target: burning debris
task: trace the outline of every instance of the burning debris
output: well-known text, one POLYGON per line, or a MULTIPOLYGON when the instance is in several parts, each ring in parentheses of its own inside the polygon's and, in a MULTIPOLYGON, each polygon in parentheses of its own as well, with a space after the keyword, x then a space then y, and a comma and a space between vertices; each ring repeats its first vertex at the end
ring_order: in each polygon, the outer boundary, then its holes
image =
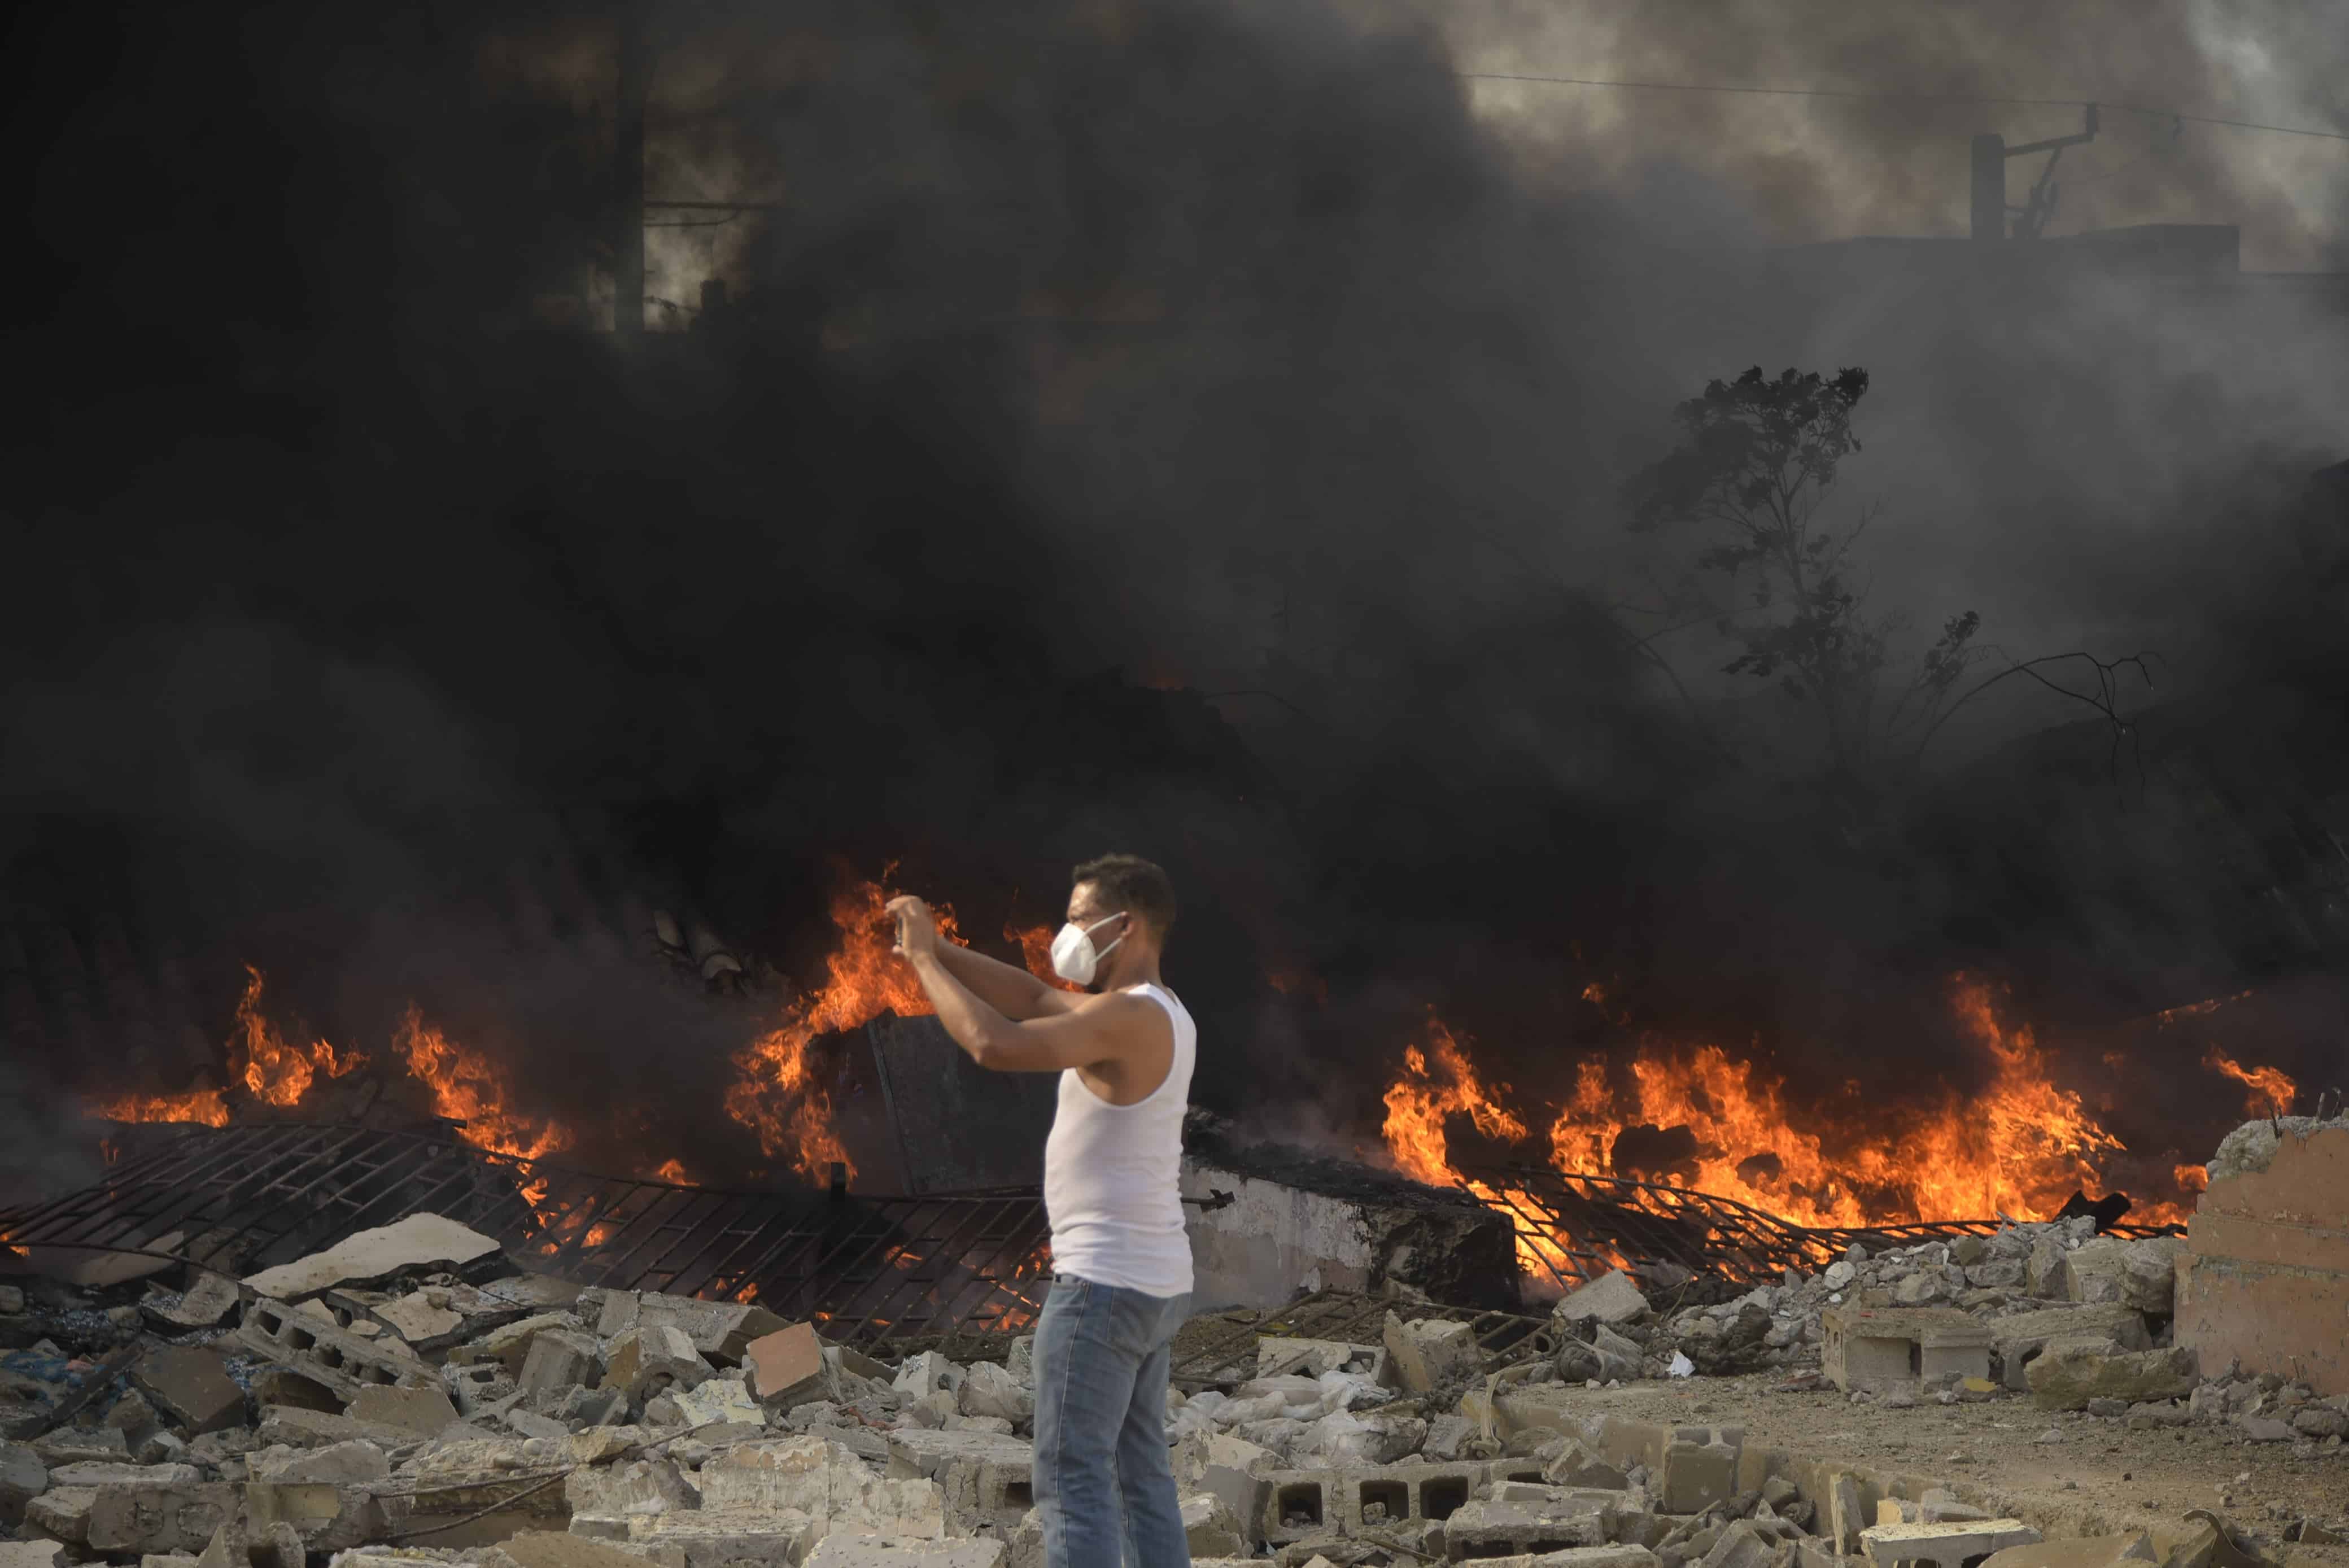
MULTIPOLYGON (((1425 1047, 1412 1044, 1384 1097, 1383 1145, 1398 1171, 1432 1184, 1465 1186, 1487 1199, 1525 1210, 1522 1186, 1490 1178, 1451 1148, 1451 1135, 1464 1122, 1488 1146, 1539 1149, 1549 1170, 1571 1176, 1597 1172, 1708 1193, 1805 1227, 1866 1227, 1995 1214, 2054 1214, 2071 1194, 2106 1194, 2107 1166, 2127 1150, 2074 1088, 2063 1086, 2032 1027, 2002 1015, 2001 995, 1987 981, 1960 974, 1950 981, 1949 1009, 1977 1053, 1987 1082, 1971 1097, 1865 1106, 1860 1113, 1789 1104, 1785 1085, 1717 1046, 1641 1037, 1625 1070, 1592 1057, 1578 1064, 1570 1088, 1553 1108, 1537 1108, 1488 1078, 1467 1040, 1431 1014, 1425 1047)), ((2212 1046, 2201 1063, 2207 1072, 2246 1091, 2246 1115, 2279 1114, 2290 1108, 2298 1086, 2278 1068, 2244 1066, 2212 1046)), ((2200 1166, 2180 1164, 2164 1172, 2179 1196, 2121 1201, 2140 1224, 2181 1223, 2203 1177, 2200 1166)), ((1523 1260, 1530 1275, 1559 1271, 1537 1237, 1526 1239, 1523 1260)), ((1592 984, 1583 998, 1619 1026, 1604 986, 1592 984)), ((2239 996, 2198 1005, 2207 1013, 2239 996)))
MULTIPOLYGON (((2349 1398, 2282 1366, 2217 1365, 2187 1305, 2219 1277, 2249 1277, 2202 1237, 2106 1235, 2083 1216, 1947 1237, 1883 1237, 1733 1295, 1658 1267, 1596 1274, 1539 1315, 1444 1304, 1392 1276, 1263 1308, 1204 1311, 1175 1340, 1167 1420, 1194 1558, 1371 1565, 1473 1559, 1599 1568, 1836 1568, 1848 1561, 2038 1568, 2133 1559, 2173 1568, 2232 1568, 2338 1541, 2349 1398), (2148 1501, 2145 1520, 2064 1511, 1970 1480, 1958 1452, 1934 1475, 1765 1443, 1707 1397, 1673 1420, 1636 1418, 1609 1404, 1638 1392, 1754 1387, 1767 1409, 1816 1403, 1885 1414, 2020 1410, 2060 1444, 2073 1422, 2127 1444, 2223 1442, 2302 1471, 2298 1504, 2258 1538, 2217 1513, 2148 1501)), ((0 1525, 6 1564, 111 1562, 152 1567, 584 1568, 1032 1563, 1041 1551, 1029 1475, 1035 1388, 1018 1319, 961 1320, 950 1349, 876 1332, 870 1319, 787 1311, 781 1298, 730 1299, 724 1276, 669 1275, 693 1294, 544 1273, 616 1276, 610 1244, 546 1253, 547 1235, 581 1236, 583 1211, 625 1233, 627 1203, 578 1206, 553 1173, 444 1141, 441 1164, 372 1167, 399 1193, 488 1168, 540 1196, 509 1201, 516 1241, 422 1209, 388 1224, 254 1232, 215 1212, 148 1218, 214 1237, 206 1256, 253 1259, 236 1281, 210 1267, 87 1285, 32 1274, 0 1295, 0 1525)), ((2239 1216, 2349 1148, 2349 1123, 2256 1122, 2221 1150, 2201 1218, 2239 1216)), ((187 1134, 237 1149, 288 1128, 187 1134)), ((46 1222, 11 1215, 9 1234, 33 1242, 46 1222)), ((362 1187, 344 1186, 341 1212, 363 1216, 362 1187)))

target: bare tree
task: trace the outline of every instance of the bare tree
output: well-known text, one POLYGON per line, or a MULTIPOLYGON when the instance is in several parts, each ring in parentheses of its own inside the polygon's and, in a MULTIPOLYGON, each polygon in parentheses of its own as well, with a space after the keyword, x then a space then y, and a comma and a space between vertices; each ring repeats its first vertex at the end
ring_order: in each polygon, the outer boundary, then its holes
POLYGON ((1837 783, 1868 789, 1915 766, 1927 741, 1957 707, 2006 675, 2021 673, 2097 707, 2122 727, 2110 676, 2120 664, 2146 669, 2137 658, 2095 665, 2103 677, 2094 696, 2047 682, 2038 667, 2072 654, 2013 664, 1961 693, 1967 673, 1994 650, 1975 643, 1982 617, 1972 609, 1948 615, 1933 641, 1911 662, 1896 660, 1892 649, 1905 618, 1868 614, 1854 551, 1877 513, 1867 507, 1840 527, 1822 516, 1845 458, 1860 450, 1851 414, 1869 387, 1865 369, 1843 368, 1833 378, 1788 369, 1773 380, 1754 367, 1732 381, 1715 380, 1673 411, 1682 439, 1669 454, 1634 477, 1628 496, 1635 532, 1692 528, 1708 535, 1686 581, 1658 591, 1654 603, 1618 605, 1619 611, 1651 615, 1661 624, 1644 637, 1627 632, 1643 650, 1662 635, 1707 622, 1742 646, 1723 672, 1768 679, 1820 716, 1827 772, 1837 783))

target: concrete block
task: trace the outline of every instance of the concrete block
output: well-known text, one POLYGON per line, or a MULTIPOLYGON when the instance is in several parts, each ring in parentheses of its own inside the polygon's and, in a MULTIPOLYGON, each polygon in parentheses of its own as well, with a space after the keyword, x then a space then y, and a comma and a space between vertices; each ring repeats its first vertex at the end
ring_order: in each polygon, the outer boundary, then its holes
POLYGON ((576 1533, 552 1532, 522 1532, 500 1543, 500 1549, 521 1568, 647 1568, 647 1558, 576 1533))
POLYGON ((424 1355, 437 1354, 482 1337, 500 1327, 551 1309, 569 1307, 569 1299, 540 1300, 545 1292, 529 1288, 530 1275, 495 1283, 496 1288, 462 1283, 435 1284, 397 1297, 343 1286, 328 1290, 319 1299, 357 1323, 362 1320, 378 1322, 424 1355))
POLYGON ((1469 1374, 1484 1363, 1484 1353, 1476 1343, 1472 1325, 1444 1319, 1416 1319, 1406 1322, 1391 1311, 1386 1315, 1381 1342, 1387 1354, 1383 1377, 1408 1393, 1425 1393, 1469 1374))
POLYGON ((1033 1447, 1024 1439, 982 1431, 909 1429, 887 1433, 888 1458, 884 1475, 889 1479, 926 1479, 940 1487, 949 1523, 958 1534, 990 1523, 1013 1528, 1033 1505, 1033 1447))
POLYGON ((517 1374, 518 1387, 526 1395, 552 1395, 575 1385, 592 1385, 601 1381, 597 1342, 583 1331, 557 1328, 539 1333, 532 1336, 517 1374))
POLYGON ((281 1524, 261 1529, 249 1528, 241 1519, 233 1519, 219 1529, 196 1559, 197 1568, 304 1568, 307 1553, 297 1534, 290 1527, 281 1524))
POLYGON ((210 1347, 190 1346, 154 1349, 136 1362, 129 1372, 129 1382, 144 1395, 162 1417, 191 1438, 243 1424, 245 1410, 244 1392, 228 1377, 221 1353, 210 1347))
POLYGON ((2084 1409, 2091 1398, 2114 1398, 2130 1402, 2159 1400, 2189 1396, 2199 1382, 2196 1351, 2184 1347, 2138 1352, 2115 1352, 2107 1340, 2061 1339, 2053 1342, 2029 1366, 2027 1376, 2034 1405, 2046 1409, 2084 1409))
MULTIPOLYGON (((494 1363, 509 1377, 519 1377, 534 1341, 542 1335, 553 1332, 581 1332, 582 1325, 572 1314, 559 1312, 537 1314, 502 1325, 474 1341, 453 1347, 445 1357, 447 1366, 466 1367, 494 1363)), ((591 1340, 589 1357, 595 1356, 591 1340)))
POLYGON ((259 1355, 327 1387, 347 1401, 368 1385, 433 1387, 440 1382, 438 1371, 410 1355, 398 1354, 332 1327, 276 1300, 258 1300, 250 1305, 237 1336, 240 1343, 259 1355))
POLYGON ((172 1485, 137 1481, 97 1485, 88 1519, 87 1542, 92 1551, 108 1554, 200 1553, 216 1532, 236 1513, 239 1490, 230 1483, 201 1483, 191 1471, 188 1480, 172 1485))
POLYGON ((733 1425, 765 1429, 766 1413, 744 1382, 734 1377, 722 1376, 709 1379, 689 1389, 671 1389, 668 1396, 675 1403, 687 1424, 697 1429, 733 1425))
POLYGON ((2187 1244, 2182 1237, 2159 1237, 2133 1240, 2105 1235, 2085 1243, 2066 1255, 2066 1292, 2074 1302, 2123 1305, 2156 1317, 2168 1317, 2173 1314, 2176 1258, 2187 1244))
POLYGON ((1988 1377, 1992 1331, 1987 1325, 1954 1308, 1878 1308, 1846 1306, 1827 1308, 1822 1315, 1822 1365, 1826 1377, 1844 1391, 1894 1389, 1912 1385, 1921 1378, 1951 1372, 1964 1377, 1988 1377))
POLYGON ((1216 1494, 1202 1492, 1180 1499, 1177 1505, 1185 1528, 1189 1556, 1193 1558, 1237 1555, 1247 1552, 1246 1532, 1228 1506, 1216 1494))
POLYGON ((2001 1519, 1983 1522, 1873 1525, 1861 1532, 1861 1550, 1878 1568, 1890 1568, 1903 1563, 1930 1563, 1940 1568, 1968 1568, 1969 1564, 2010 1547, 2037 1543, 2043 1539, 2038 1532, 2017 1519, 2001 1519))
POLYGON ((1173 1461, 1178 1488, 1186 1493, 1211 1492, 1224 1500, 1252 1539, 1263 1522, 1266 1498, 1262 1474, 1279 1466, 1279 1458, 1272 1451, 1224 1432, 1195 1433, 1176 1445, 1173 1461))
POLYGON ((67 1543, 86 1547, 89 1519, 95 1501, 96 1488, 55 1487, 28 1502, 26 1511, 26 1524, 67 1543))
POLYGON ((1725 1526, 1702 1560, 1703 1568, 1768 1568, 1781 1550, 1776 1537, 1754 1520, 1735 1520, 1725 1526))
POLYGON ((581 1463, 565 1479, 564 1490, 567 1503, 574 1516, 615 1519, 654 1516, 677 1510, 698 1508, 701 1494, 673 1460, 659 1458, 602 1465, 581 1463))
POLYGON ((52 1470, 66 1465, 82 1462, 131 1463, 126 1436, 116 1429, 81 1429, 67 1427, 48 1431, 28 1444, 31 1452, 52 1470))
POLYGON ((632 1400, 642 1402, 676 1387, 692 1388, 711 1376, 713 1370, 682 1331, 669 1326, 649 1325, 625 1332, 613 1342, 602 1387, 624 1390, 632 1400))
POLYGON ((1869 1522, 1863 1511, 1862 1494, 1857 1480, 1847 1473, 1837 1471, 1828 1478, 1823 1509, 1824 1534, 1837 1553, 1848 1555, 1859 1552, 1859 1536, 1869 1522))
POLYGON ((1656 1568, 1659 1560, 1651 1551, 1635 1544, 1618 1543, 1607 1545, 1572 1548, 1542 1554, 1533 1559, 1527 1568, 1656 1568))
POLYGON ((1613 1325, 1633 1321, 1648 1313, 1651 1305, 1631 1279, 1620 1270, 1614 1270, 1589 1281, 1565 1295, 1553 1309, 1554 1316, 1568 1322, 1597 1321, 1613 1325))
POLYGON ((1659 1505, 1664 1513, 1692 1514, 1737 1494, 1738 1451, 1723 1443, 1675 1440, 1665 1446, 1661 1469, 1661 1492, 1659 1505))
POLYGON ((282 1523, 295 1531, 308 1551, 331 1552, 349 1549, 384 1533, 388 1527, 372 1488, 363 1485, 250 1482, 243 1487, 245 1517, 254 1528, 265 1531, 282 1523))
POLYGON ((196 1274, 195 1280, 169 1308, 144 1303, 138 1309, 177 1328, 212 1328, 237 1305, 237 1282, 224 1274, 196 1274))
POLYGON ((1993 1354, 2003 1386, 2017 1392, 2027 1391, 2027 1367, 2055 1339, 2082 1336, 2110 1338, 2123 1350, 2144 1350, 2151 1346, 2143 1314, 2118 1303, 2050 1308, 1990 1320, 1993 1354))
POLYGON ((299 1301, 338 1285, 362 1284, 387 1279, 407 1268, 463 1272, 495 1264, 502 1254, 498 1242, 439 1215, 418 1214, 388 1227, 357 1233, 325 1251, 249 1276, 241 1283, 260 1296, 285 1302, 299 1301))
POLYGON ((1386 1466, 1352 1468, 1337 1472, 1334 1490, 1339 1527, 1350 1531, 1369 1526, 1389 1527, 1405 1521, 1444 1521, 1468 1502, 1486 1479, 1485 1467, 1474 1461, 1449 1464, 1404 1462, 1386 1466))
POLYGON ((0 1442, 0 1527, 12 1528, 22 1521, 26 1505, 49 1488, 47 1465, 33 1449, 17 1444, 0 1442))
POLYGON ((1610 1463, 1591 1453, 1580 1441, 1569 1439, 1565 1448, 1544 1466, 1543 1480, 1554 1485, 1620 1490, 1630 1485, 1626 1466, 1610 1463))
POLYGON ((352 1419, 427 1436, 435 1436, 460 1418, 453 1405, 442 1388, 429 1387, 394 1387, 371 1385, 359 1390, 347 1408, 352 1419))
POLYGON ((957 1399, 958 1413, 968 1418, 994 1418, 1018 1426, 1032 1420, 1035 1398, 1031 1391, 1019 1383, 1003 1365, 983 1361, 971 1364, 957 1399))
POLYGON ((635 1327, 667 1326, 683 1332, 698 1355, 714 1363, 730 1367, 740 1363, 750 1342, 791 1326, 787 1319, 760 1305, 648 1293, 616 1293, 607 1296, 595 1330, 600 1337, 610 1338, 635 1327))
POLYGON ((900 1366, 892 1385, 900 1392, 915 1397, 942 1392, 957 1397, 968 1376, 964 1368, 936 1351, 925 1351, 905 1359, 900 1366))
POLYGON ((364 1440, 355 1439, 305 1449, 265 1450, 247 1457, 248 1475, 252 1480, 278 1484, 360 1485, 388 1480, 389 1463, 384 1449, 364 1440))
POLYGON ((1318 1470, 1276 1469, 1263 1474, 1264 1503, 1257 1535, 1271 1544, 1285 1544, 1324 1531, 1336 1531, 1342 1518, 1341 1472, 1334 1470, 1318 1470))
POLYGON ((1533 1505, 1473 1500, 1454 1511, 1443 1524, 1445 1553, 1453 1561, 1499 1556, 1511 1553, 1543 1553, 1605 1544, 1603 1522, 1596 1511, 1581 1512, 1554 1511, 1533 1505))
POLYGON ((928 1480, 876 1477, 852 1450, 836 1442, 811 1434, 765 1442, 747 1442, 732 1446, 700 1466, 699 1482, 705 1513, 736 1510, 802 1511, 822 1523, 834 1517, 882 1521, 886 1532, 934 1539, 945 1532, 943 1491, 928 1480))
POLYGON ((802 1323, 787 1326, 748 1342, 741 1354, 752 1397, 785 1411, 796 1405, 833 1398, 833 1382, 823 1345, 811 1324, 802 1323))
POLYGON ((16 1541, 0 1540, 0 1568, 66 1568, 67 1558, 64 1543, 54 1540, 16 1541))
POLYGON ((721 1513, 683 1511, 633 1523, 625 1538, 634 1548, 656 1556, 673 1553, 693 1568, 794 1568, 823 1537, 826 1528, 800 1511, 735 1510, 721 1513))
MULTIPOLYGON (((444 1350, 456 1344, 465 1325, 464 1314, 449 1306, 446 1291, 413 1293, 368 1308, 370 1318, 419 1351, 444 1350)), ((329 1299, 330 1305, 338 1304, 329 1299)))
POLYGON ((301 1408, 272 1407, 264 1409, 258 1431, 262 1447, 316 1448, 355 1439, 371 1442, 387 1449, 414 1441, 414 1434, 400 1428, 377 1425, 351 1418, 301 1408))
POLYGON ((2188 1249, 2179 1258, 2176 1343, 2199 1353, 2202 1365, 2217 1368, 2237 1361, 2246 1372, 2277 1374, 2308 1383, 2321 1397, 2349 1395, 2349 1119, 2287 1118, 2248 1123, 2224 1140, 2189 1226, 2188 1249))
POLYGON ((201 1471, 193 1465, 170 1464, 152 1467, 104 1461, 78 1461, 52 1469, 49 1479, 52 1486, 80 1487, 146 1483, 159 1485, 193 1484, 201 1480, 201 1471))

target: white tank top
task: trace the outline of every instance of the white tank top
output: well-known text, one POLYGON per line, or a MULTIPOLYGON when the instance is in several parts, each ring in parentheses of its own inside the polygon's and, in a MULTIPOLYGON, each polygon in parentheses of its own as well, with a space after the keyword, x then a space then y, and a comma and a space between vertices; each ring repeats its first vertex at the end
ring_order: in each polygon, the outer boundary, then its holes
POLYGON ((1126 1107, 1104 1102, 1072 1068, 1061 1074, 1056 1115, 1045 1150, 1044 1190, 1055 1272, 1161 1297, 1186 1295, 1193 1289, 1192 1259, 1178 1191, 1182 1129, 1195 1056, 1196 1026, 1184 1006, 1162 986, 1146 984, 1127 988, 1164 1007, 1173 1026, 1173 1050, 1165 1078, 1147 1098, 1126 1107))

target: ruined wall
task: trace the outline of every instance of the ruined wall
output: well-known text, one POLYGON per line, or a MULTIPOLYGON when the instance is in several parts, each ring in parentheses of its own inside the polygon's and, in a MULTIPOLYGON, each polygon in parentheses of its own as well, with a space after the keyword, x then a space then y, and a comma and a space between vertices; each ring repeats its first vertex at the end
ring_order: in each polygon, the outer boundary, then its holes
POLYGON ((1185 1158, 1181 1181, 1195 1262, 1194 1309, 1244 1305, 1270 1309, 1287 1304, 1302 1289, 1377 1290, 1390 1281, 1424 1290, 1434 1299, 1454 1305, 1516 1306, 1515 1233, 1505 1218, 1469 1201, 1451 1202, 1391 1180, 1392 1191, 1378 1191, 1370 1171, 1350 1191, 1341 1182, 1317 1182, 1309 1172, 1285 1170, 1277 1175, 1242 1171, 1195 1154, 1185 1158))
POLYGON ((2248 1373, 2271 1372, 2306 1382, 2321 1396, 2349 1394, 2349 1117, 2325 1121, 2298 1117, 2250 1122, 2230 1135, 2209 1167, 2210 1181, 2189 1226, 2189 1247, 2178 1258, 2177 1342, 2197 1349, 2203 1377, 2218 1376, 2234 1359, 2248 1373))

